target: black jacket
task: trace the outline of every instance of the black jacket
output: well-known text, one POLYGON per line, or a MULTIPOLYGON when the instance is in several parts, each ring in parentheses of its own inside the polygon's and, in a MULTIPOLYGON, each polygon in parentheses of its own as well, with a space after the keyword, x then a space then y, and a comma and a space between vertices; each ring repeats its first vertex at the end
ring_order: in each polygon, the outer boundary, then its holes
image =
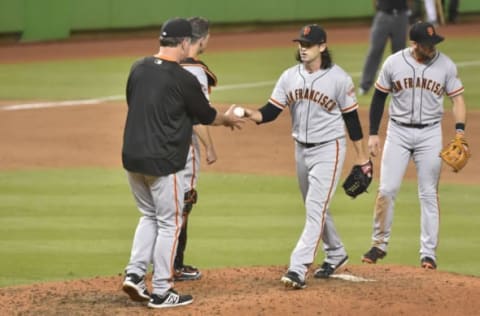
POLYGON ((192 123, 194 119, 205 125, 211 124, 216 117, 216 110, 210 106, 202 91, 198 80, 176 62, 158 58, 152 56, 144 58, 134 63, 130 72, 127 84, 126 92, 128 108, 123 140, 122 157, 123 166, 128 171, 157 176, 162 176, 177 172, 185 167, 187 155, 192 133, 192 123))

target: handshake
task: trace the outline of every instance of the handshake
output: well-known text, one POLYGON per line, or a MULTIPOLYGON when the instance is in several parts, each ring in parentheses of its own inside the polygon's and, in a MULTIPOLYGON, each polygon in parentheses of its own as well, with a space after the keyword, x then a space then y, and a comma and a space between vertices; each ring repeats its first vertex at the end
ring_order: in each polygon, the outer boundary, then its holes
POLYGON ((252 121, 257 123, 261 123, 262 121, 262 113, 258 110, 254 110, 246 108, 243 107, 235 104, 232 104, 224 114, 224 116, 234 121, 240 121, 244 123, 246 118, 252 121))

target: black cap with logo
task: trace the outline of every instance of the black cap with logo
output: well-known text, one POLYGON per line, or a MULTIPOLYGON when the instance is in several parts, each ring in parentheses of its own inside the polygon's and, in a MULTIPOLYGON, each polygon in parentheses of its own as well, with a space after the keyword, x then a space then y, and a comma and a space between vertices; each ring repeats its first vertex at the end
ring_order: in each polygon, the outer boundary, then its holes
POLYGON ((303 42, 313 44, 321 44, 326 42, 326 33, 323 28, 316 24, 311 24, 303 27, 300 31, 299 37, 294 39, 293 41, 298 42, 303 42))
POLYGON ((409 35, 411 41, 414 41, 420 44, 434 45, 439 43, 443 41, 445 38, 437 34, 434 27, 431 23, 425 22, 417 22, 411 27, 409 35))
POLYGON ((162 38, 188 37, 192 37, 192 28, 190 23, 188 20, 181 18, 174 18, 167 21, 163 24, 161 29, 160 36, 162 38))

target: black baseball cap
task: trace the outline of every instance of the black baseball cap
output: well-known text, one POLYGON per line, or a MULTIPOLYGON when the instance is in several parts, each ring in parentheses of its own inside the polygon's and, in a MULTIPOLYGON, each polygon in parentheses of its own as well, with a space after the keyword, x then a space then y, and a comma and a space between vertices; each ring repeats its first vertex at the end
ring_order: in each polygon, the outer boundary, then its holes
POLYGON ((190 23, 187 19, 179 18, 174 18, 167 21, 163 24, 161 29, 160 36, 162 38, 187 37, 192 37, 192 28, 190 23))
POLYGON ((411 27, 409 35, 411 41, 414 41, 421 44, 427 44, 432 45, 437 44, 443 41, 445 38, 437 34, 433 25, 433 24, 426 22, 417 22, 411 27))
POLYGON ((303 42, 313 44, 318 44, 325 43, 326 41, 326 33, 322 27, 316 24, 312 24, 304 26, 300 31, 299 36, 299 37, 294 39, 293 41, 298 42, 303 42))

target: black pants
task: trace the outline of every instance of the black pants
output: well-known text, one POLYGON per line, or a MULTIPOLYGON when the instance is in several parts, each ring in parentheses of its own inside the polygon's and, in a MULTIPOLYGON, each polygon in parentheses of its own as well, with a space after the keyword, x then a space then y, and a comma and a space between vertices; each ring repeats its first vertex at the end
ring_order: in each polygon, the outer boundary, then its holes
MULTIPOLYGON (((449 1, 448 12, 448 21, 454 23, 457 21, 458 16, 459 0, 451 0, 449 1)), ((445 0, 442 0, 442 5, 445 9, 445 0)))
POLYGON ((184 265, 184 253, 186 248, 187 240, 187 232, 188 216, 185 216, 183 220, 184 220, 184 224, 182 226, 178 240, 178 243, 176 256, 174 262, 174 268, 177 270, 183 267, 184 265))

